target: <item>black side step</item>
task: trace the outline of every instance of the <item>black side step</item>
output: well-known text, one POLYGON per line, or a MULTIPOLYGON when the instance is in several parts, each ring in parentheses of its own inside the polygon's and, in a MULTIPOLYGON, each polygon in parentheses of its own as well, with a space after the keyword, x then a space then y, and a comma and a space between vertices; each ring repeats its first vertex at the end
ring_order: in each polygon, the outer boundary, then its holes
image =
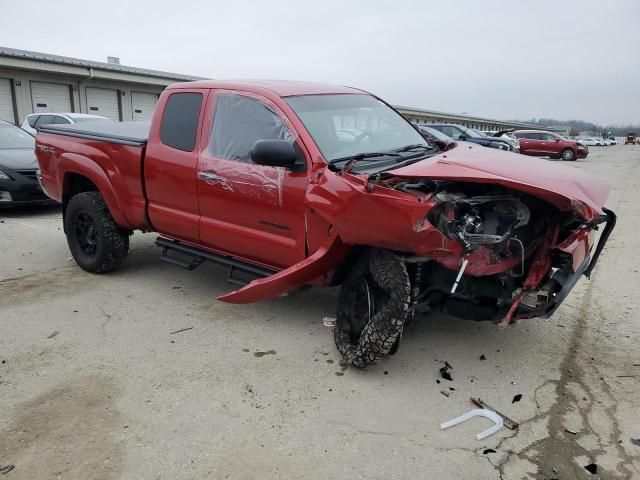
POLYGON ((159 259, 165 262, 190 270, 194 269, 205 261, 219 265, 229 267, 229 272, 228 281, 235 284, 244 285, 257 278, 263 278, 276 273, 276 271, 259 266, 225 255, 213 253, 199 248, 184 244, 174 240, 158 237, 155 244, 163 249, 159 259))

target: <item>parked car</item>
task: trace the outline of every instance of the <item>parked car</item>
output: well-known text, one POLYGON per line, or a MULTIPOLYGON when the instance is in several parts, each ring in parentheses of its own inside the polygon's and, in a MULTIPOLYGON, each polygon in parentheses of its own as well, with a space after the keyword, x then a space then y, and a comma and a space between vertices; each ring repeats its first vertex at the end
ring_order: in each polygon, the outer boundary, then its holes
POLYGON ((56 203, 44 194, 37 180, 38 165, 34 150, 35 140, 31 134, 8 122, 0 120, 0 208, 31 204, 51 204, 56 203))
POLYGON ((304 286, 341 285, 333 339, 345 361, 357 367, 369 366, 397 349, 405 323, 415 313, 445 309, 451 314, 477 320, 493 320, 504 327, 521 318, 549 317, 584 273, 588 278, 613 228, 616 214, 605 208, 609 187, 603 180, 579 170, 533 158, 523 162, 518 154, 486 148, 469 148, 463 141, 444 153, 430 145, 401 114, 376 97, 360 90, 305 82, 228 82, 208 80, 170 85, 162 92, 151 124, 109 122, 42 126, 37 136, 36 149, 46 192, 64 204, 64 230, 73 259, 85 270, 101 274, 117 268, 128 255, 130 234, 135 230, 156 231, 163 260, 191 270, 206 260, 229 267, 229 280, 246 285, 218 298, 229 303, 249 303, 270 299, 304 286), (341 137, 336 132, 355 118, 367 127, 353 139, 341 137), (605 223, 596 247, 594 230, 605 223))
POLYGON ((514 129, 509 129, 493 132, 491 136, 504 139, 511 143, 513 151, 520 152, 520 144, 518 138, 513 135, 514 129))
POLYGON ((451 148, 455 144, 454 140, 438 130, 430 127, 424 124, 415 124, 416 126, 427 140, 427 141, 437 145, 440 150, 445 151, 451 148))
POLYGON ((637 143, 636 135, 637 134, 633 132, 629 132, 626 137, 624 143, 625 145, 629 144, 634 145, 637 143))
POLYGON ((26 116, 24 121, 21 125, 22 128, 33 135, 36 135, 36 131, 40 126, 50 124, 74 124, 83 122, 100 120, 111 121, 109 118, 97 115, 77 113, 34 113, 26 116))
POLYGON ((597 144, 596 140, 594 138, 588 137, 579 137, 574 140, 586 146, 596 146, 597 144))
POLYGON ((526 155, 539 156, 547 156, 556 159, 560 159, 568 161, 585 158, 588 156, 588 148, 581 142, 566 139, 552 132, 536 130, 517 130, 512 133, 520 140, 520 152, 526 155))
POLYGON ((428 124, 429 127, 437 130, 457 141, 465 141, 478 144, 486 147, 509 151, 514 151, 514 148, 511 142, 501 138, 484 136, 477 132, 464 126, 453 124, 445 124, 436 123, 432 124, 428 124))

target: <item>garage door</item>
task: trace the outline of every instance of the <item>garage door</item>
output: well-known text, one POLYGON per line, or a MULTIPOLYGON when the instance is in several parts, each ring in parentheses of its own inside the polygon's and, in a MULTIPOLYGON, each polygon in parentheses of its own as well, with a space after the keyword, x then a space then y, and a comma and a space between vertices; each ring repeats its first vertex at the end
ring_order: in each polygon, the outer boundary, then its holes
POLYGON ((86 88, 87 113, 104 116, 115 121, 120 121, 120 115, 118 98, 118 94, 116 90, 99 88, 95 88, 86 88))
POLYGON ((17 120, 14 117, 13 98, 11 88, 10 80, 6 79, 0 79, 0 119, 8 121, 13 123, 17 120))
POLYGON ((158 94, 138 92, 132 92, 131 97, 133 117, 133 121, 144 120, 151 120, 159 96, 158 94))
POLYGON ((31 90, 33 109, 33 113, 50 112, 63 113, 72 112, 71 105, 70 89, 68 85, 40 82, 31 82, 31 90))

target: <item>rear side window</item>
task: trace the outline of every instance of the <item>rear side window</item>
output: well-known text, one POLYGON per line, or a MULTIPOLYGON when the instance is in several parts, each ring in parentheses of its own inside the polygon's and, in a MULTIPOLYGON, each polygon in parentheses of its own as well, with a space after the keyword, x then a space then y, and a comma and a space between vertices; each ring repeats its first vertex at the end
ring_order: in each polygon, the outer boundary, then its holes
POLYGON ((40 116, 34 115, 27 117, 27 121, 30 127, 35 127, 36 122, 40 116))
POLYGON ((39 116, 34 125, 36 127, 41 127, 45 125, 52 124, 54 120, 54 116, 52 115, 43 115, 39 116))
POLYGON ((160 138, 162 143, 168 146, 181 150, 190 152, 194 150, 196 141, 199 116, 203 98, 202 93, 186 92, 184 93, 175 93, 170 96, 165 107, 160 129, 160 138))
POLYGON ((516 134, 518 138, 529 139, 540 140, 542 136, 538 133, 530 132, 521 132, 516 134))
POLYGON ((56 116, 55 115, 53 124, 70 124, 71 122, 65 118, 60 116, 56 116))

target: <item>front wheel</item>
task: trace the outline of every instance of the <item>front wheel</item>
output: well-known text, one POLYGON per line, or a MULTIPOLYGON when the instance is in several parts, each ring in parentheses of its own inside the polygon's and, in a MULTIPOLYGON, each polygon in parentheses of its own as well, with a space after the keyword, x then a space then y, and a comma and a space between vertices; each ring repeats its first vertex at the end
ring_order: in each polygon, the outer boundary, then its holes
POLYGON ((128 232, 119 228, 114 221, 102 197, 99 192, 92 191, 80 193, 72 197, 67 206, 64 218, 67 241, 72 255, 77 264, 85 270, 94 273, 104 273, 115 269, 122 263, 128 254, 129 246, 129 236, 128 232))
POLYGON ((363 368, 376 363, 385 355, 389 353, 400 337, 408 312, 410 300, 410 281, 405 265, 399 256, 390 251, 381 249, 372 249, 364 254, 347 276, 342 286, 339 298, 334 338, 336 346, 344 361, 358 368, 363 368))
POLYGON ((566 161, 574 161, 576 158, 575 154, 572 149, 568 148, 563 150, 561 154, 561 158, 566 161))

